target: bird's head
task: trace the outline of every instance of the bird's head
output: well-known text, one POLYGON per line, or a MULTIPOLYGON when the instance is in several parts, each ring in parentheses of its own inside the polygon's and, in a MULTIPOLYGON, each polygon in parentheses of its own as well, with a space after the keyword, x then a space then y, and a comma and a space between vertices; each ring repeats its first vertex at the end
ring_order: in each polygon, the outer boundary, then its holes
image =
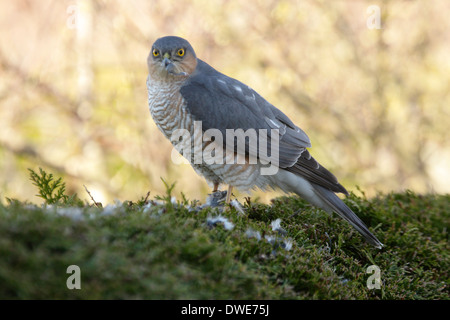
POLYGON ((152 76, 167 78, 170 75, 174 77, 187 77, 195 71, 197 64, 197 60, 195 52, 189 42, 182 38, 173 36, 167 36, 157 39, 154 43, 148 57, 147 61, 149 72, 152 76))

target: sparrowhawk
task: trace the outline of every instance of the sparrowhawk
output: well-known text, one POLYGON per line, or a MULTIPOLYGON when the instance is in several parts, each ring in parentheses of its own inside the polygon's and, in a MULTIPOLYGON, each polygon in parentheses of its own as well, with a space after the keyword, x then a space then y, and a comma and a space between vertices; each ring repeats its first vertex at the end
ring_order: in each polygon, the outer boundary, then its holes
POLYGON ((183 149, 194 148, 199 145, 202 152, 214 156, 216 161, 207 161, 207 157, 198 159, 196 152, 183 153, 195 170, 217 189, 220 183, 246 191, 254 188, 267 189, 280 189, 287 193, 294 193, 330 213, 334 212, 347 221, 370 243, 381 249, 382 244, 358 217, 335 193, 349 193, 338 181, 335 176, 317 162, 306 149, 312 146, 309 137, 282 112, 271 104, 255 91, 243 83, 219 72, 203 61, 197 58, 194 50, 188 41, 180 37, 168 36, 157 39, 154 43, 147 60, 149 74, 147 79, 148 101, 151 114, 157 126, 172 143, 179 147, 181 136, 175 134, 183 130, 189 134, 190 140, 183 149), (263 174, 262 169, 276 165, 275 170, 270 174, 263 174), (244 132, 243 143, 238 144, 239 137, 238 132, 244 132), (209 132, 215 132, 214 137, 206 135, 209 132), (249 133, 252 129, 256 132, 253 136, 249 133), (229 138, 230 132, 235 134, 229 138))

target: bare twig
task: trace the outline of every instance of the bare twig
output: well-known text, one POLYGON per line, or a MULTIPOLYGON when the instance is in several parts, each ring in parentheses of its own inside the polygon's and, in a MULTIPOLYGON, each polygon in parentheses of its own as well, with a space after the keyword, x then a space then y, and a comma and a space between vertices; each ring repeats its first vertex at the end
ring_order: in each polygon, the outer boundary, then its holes
POLYGON ((90 197, 92 201, 93 201, 95 206, 99 208, 103 208, 102 203, 100 202, 96 202, 94 198, 93 197, 90 192, 84 184, 83 185, 86 191, 90 197))

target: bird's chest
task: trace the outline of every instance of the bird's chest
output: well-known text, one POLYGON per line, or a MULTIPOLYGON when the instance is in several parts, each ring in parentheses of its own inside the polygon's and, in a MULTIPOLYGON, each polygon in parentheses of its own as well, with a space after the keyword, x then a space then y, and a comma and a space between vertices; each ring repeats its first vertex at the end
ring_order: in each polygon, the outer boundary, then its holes
POLYGON ((179 129, 188 129, 190 132, 191 122, 185 107, 185 102, 179 90, 181 85, 174 83, 154 82, 149 77, 147 81, 148 99, 149 109, 155 123, 162 132, 167 138, 171 137, 174 130, 179 129))

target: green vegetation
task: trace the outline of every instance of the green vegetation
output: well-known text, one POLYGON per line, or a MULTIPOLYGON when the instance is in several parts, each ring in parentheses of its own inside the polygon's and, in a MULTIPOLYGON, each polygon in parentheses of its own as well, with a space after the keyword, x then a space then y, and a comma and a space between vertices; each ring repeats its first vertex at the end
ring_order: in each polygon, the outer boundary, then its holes
POLYGON ((56 204, 68 206, 75 205, 82 205, 82 202, 78 199, 76 194, 69 196, 65 194, 66 188, 65 182, 63 182, 61 177, 55 180, 52 173, 48 174, 41 168, 39 168, 39 173, 36 173, 33 169, 28 169, 30 173, 30 180, 32 181, 33 185, 37 186, 39 191, 38 196, 45 200, 45 204, 56 204))
POLYGON ((450 207, 450 195, 421 195, 410 192, 379 195, 372 199, 352 194, 345 201, 369 226, 385 246, 381 251, 365 243, 361 236, 342 220, 310 206, 297 197, 281 197, 273 200, 271 205, 265 205, 247 198, 243 206, 247 215, 240 214, 233 208, 220 213, 217 208, 200 209, 195 201, 189 201, 182 195, 182 200, 174 200, 171 186, 167 184, 168 193, 150 200, 149 194, 137 201, 118 202, 105 206, 84 204, 78 197, 64 194, 64 182, 42 171, 38 174, 31 170, 31 178, 46 202, 40 206, 9 199, 7 205, 0 205, 0 299, 269 299, 449 299, 449 251, 448 234, 450 207), (81 290, 69 290, 66 286, 69 265, 78 265, 81 270, 81 290), (381 272, 381 289, 367 289, 367 280, 370 276, 366 271, 369 265, 377 265, 381 272), (223 223, 212 223, 208 218, 220 216, 232 223, 231 228, 225 228, 223 223), (273 228, 272 221, 281 218, 281 228, 273 228))

